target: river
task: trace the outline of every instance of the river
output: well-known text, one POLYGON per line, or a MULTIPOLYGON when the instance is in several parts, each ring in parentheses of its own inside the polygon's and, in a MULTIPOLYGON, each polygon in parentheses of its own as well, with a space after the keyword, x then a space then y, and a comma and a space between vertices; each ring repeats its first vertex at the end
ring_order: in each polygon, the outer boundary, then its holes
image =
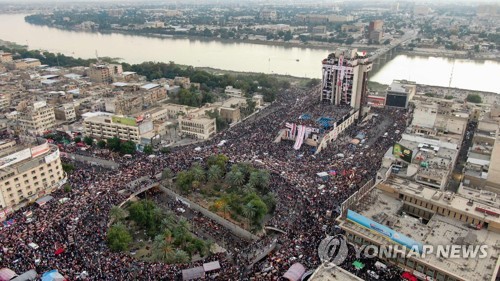
MULTIPOLYGON (((116 33, 110 34, 71 31, 28 24, 24 20, 24 15, 4 15, 0 16, 0 39, 26 45, 31 49, 39 49, 84 58, 92 58, 96 56, 120 58, 129 63, 140 63, 144 61, 173 62, 180 64, 246 72, 259 72, 291 75, 298 77, 321 78, 321 62, 331 50, 295 47, 289 47, 258 44, 187 39, 149 37, 116 33)), ((371 81, 388 84, 394 79, 409 79, 421 84, 440 86, 449 86, 451 76, 451 87, 500 93, 500 80, 497 75, 500 71, 500 63, 495 61, 475 61, 455 59, 399 55, 372 76, 371 81)))

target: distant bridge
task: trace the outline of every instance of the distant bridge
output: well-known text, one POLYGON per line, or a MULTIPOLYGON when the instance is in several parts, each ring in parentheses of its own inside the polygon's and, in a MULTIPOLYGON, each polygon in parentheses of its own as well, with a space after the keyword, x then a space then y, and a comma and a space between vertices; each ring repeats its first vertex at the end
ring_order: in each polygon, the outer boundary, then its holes
POLYGON ((376 50, 375 53, 368 58, 373 64, 371 74, 374 74, 383 67, 386 63, 394 58, 398 54, 397 52, 400 46, 407 42, 411 41, 417 37, 418 32, 413 32, 402 37, 402 38, 395 42, 376 50))

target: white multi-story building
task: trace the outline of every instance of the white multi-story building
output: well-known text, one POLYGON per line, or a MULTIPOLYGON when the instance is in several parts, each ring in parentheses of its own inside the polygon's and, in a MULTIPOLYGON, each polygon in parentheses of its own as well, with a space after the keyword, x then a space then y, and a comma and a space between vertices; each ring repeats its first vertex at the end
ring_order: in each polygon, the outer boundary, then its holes
POLYGON ((38 139, 39 144, 19 144, 12 140, 6 140, 0 141, 0 221, 4 220, 5 216, 14 210, 45 195, 49 194, 58 188, 66 182, 65 175, 62 168, 59 151, 57 146, 51 145, 44 139, 38 139))
POLYGON ((355 108, 359 108, 366 103, 366 98, 368 77, 368 73, 372 68, 372 64, 367 58, 365 52, 357 52, 357 48, 352 50, 338 50, 334 53, 330 54, 327 58, 323 60, 322 67, 322 88, 320 100, 337 105, 347 105, 355 108))
POLYGON ((95 116, 84 119, 84 125, 85 135, 96 138, 104 139, 116 137, 122 140, 129 140, 138 144, 141 143, 141 138, 152 131, 154 127, 151 120, 146 120, 139 122, 134 118, 117 116, 95 116))
POLYGON ((193 137, 199 139, 207 139, 216 134, 216 118, 207 118, 201 117, 203 118, 183 118, 179 120, 179 125, 181 133, 185 135, 193 137))
POLYGON ((44 101, 38 101, 29 106, 27 106, 19 110, 17 119, 18 123, 18 127, 20 131, 26 134, 36 135, 40 135, 44 132, 53 129, 56 125, 54 109, 50 106, 44 101))

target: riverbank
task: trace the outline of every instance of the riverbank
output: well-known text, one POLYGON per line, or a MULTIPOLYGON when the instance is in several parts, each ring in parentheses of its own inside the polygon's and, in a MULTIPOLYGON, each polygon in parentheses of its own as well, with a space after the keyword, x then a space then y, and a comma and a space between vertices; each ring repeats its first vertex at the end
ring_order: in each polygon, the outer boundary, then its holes
POLYGON ((482 61, 487 60, 500 61, 500 56, 493 53, 472 53, 472 54, 467 51, 457 51, 440 49, 432 48, 415 48, 412 50, 403 50, 397 51, 401 54, 412 56, 437 57, 444 57, 448 58, 469 60, 476 61, 482 61))
MULTIPOLYGON (((39 25, 28 22, 25 23, 34 25, 58 29, 67 31, 103 34, 118 34, 138 36, 153 38, 167 39, 188 39, 193 41, 210 42, 216 42, 232 44, 237 43, 241 43, 261 45, 272 46, 276 46, 288 48, 295 48, 310 49, 325 50, 326 52, 330 52, 339 47, 349 48, 350 46, 343 44, 314 41, 304 42, 296 40, 286 42, 284 41, 273 41, 254 39, 256 40, 246 39, 226 39, 215 37, 208 37, 188 35, 174 34, 145 33, 141 32, 124 30, 108 29, 96 31, 88 30, 80 30, 58 26, 39 25)), ((371 45, 373 46, 357 47, 369 52, 374 51, 383 45, 371 45)))
POLYGON ((470 94, 476 94, 482 97, 482 104, 487 104, 491 105, 495 103, 500 104, 500 94, 495 93, 491 92, 479 91, 464 89, 435 86, 419 84, 417 84, 417 93, 427 93, 434 94, 436 97, 443 98, 447 95, 452 95, 455 99, 464 100, 470 94))

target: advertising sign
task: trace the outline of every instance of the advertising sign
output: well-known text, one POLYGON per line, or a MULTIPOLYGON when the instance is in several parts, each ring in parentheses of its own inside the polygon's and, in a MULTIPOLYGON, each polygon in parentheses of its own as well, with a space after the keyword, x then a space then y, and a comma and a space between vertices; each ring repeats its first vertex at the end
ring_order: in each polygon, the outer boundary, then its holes
POLYGON ((28 148, 25 149, 17 152, 10 155, 8 155, 0 159, 0 169, 14 164, 30 158, 31 156, 31 150, 28 148))
POLYGON ((397 232, 386 226, 382 225, 363 216, 351 210, 347 210, 347 219, 364 227, 377 232, 395 242, 408 248, 408 249, 412 249, 420 253, 422 252, 423 245, 420 243, 404 235, 397 232))
POLYGON ((52 162, 58 159, 56 158, 59 158, 59 150, 56 150, 56 151, 50 154, 45 157, 45 162, 48 163, 52 162))
POLYGON ((413 151, 409 149, 398 143, 396 143, 393 147, 393 152, 392 152, 395 157, 409 163, 411 163, 413 151))
POLYGON ((51 149, 50 148, 47 141, 44 144, 37 146, 31 148, 31 157, 33 157, 34 158, 47 152, 51 149))

